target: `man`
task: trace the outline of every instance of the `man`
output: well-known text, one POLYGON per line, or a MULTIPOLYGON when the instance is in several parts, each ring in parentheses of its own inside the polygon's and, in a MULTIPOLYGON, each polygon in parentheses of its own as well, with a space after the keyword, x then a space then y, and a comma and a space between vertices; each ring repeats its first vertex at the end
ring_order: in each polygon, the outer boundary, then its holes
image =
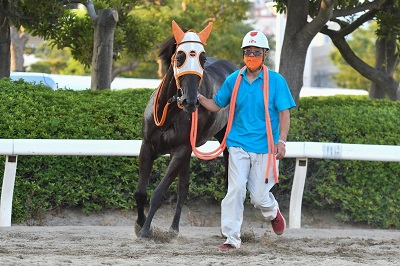
POLYGON ((267 37, 261 31, 251 31, 244 36, 242 44, 243 57, 246 67, 233 73, 227 78, 213 99, 209 99, 200 94, 198 98, 201 105, 210 111, 216 112, 229 104, 234 105, 234 112, 232 125, 226 140, 226 145, 229 152, 228 183, 228 191, 221 204, 221 232, 226 238, 225 243, 217 248, 224 249, 231 249, 240 248, 241 244, 240 232, 243 220, 244 204, 246 197, 246 184, 250 194, 251 203, 260 210, 265 219, 271 222, 274 232, 279 235, 283 233, 286 225, 285 220, 280 211, 278 203, 270 191, 277 182, 279 160, 285 157, 285 147, 290 124, 290 109, 296 106, 285 79, 279 73, 267 69, 263 62, 268 55, 269 47, 267 37))

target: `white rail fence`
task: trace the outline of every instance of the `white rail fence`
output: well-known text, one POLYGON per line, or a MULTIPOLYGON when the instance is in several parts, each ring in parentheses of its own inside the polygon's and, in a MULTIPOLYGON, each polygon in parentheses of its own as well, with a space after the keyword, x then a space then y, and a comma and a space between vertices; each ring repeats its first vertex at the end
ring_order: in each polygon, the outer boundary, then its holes
MULTIPOLYGON (((11 227, 11 222, 12 204, 18 156, 44 156, 48 155, 91 156, 138 156, 141 144, 141 140, 90 140, 56 139, 0 139, 0 155, 6 155, 4 175, 1 195, 0 216, 0 227, 11 227)), ((296 164, 292 189, 291 193, 289 215, 289 228, 301 228, 301 212, 303 193, 307 170, 308 158, 331 159, 357 160, 372 161, 400 162, 400 146, 355 144, 328 143, 322 142, 288 142, 286 158, 296 158, 296 164)), ((220 144, 215 141, 209 141, 199 149, 203 151, 212 151, 220 144)))

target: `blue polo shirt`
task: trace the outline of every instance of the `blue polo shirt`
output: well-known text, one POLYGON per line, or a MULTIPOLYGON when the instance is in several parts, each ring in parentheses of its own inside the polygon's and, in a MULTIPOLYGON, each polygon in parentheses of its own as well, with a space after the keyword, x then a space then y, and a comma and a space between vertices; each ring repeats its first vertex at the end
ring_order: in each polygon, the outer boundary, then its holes
MULTIPOLYGON (((240 147, 247 152, 262 153, 268 153, 268 141, 266 127, 265 109, 263 91, 264 83, 263 70, 254 81, 250 84, 245 74, 247 69, 242 72, 242 79, 237 96, 233 122, 231 130, 228 135, 226 143, 227 147, 240 147)), ((280 133, 279 112, 295 107, 295 103, 285 79, 278 73, 268 69, 269 89, 269 101, 268 105, 274 142, 275 144, 279 139, 280 133)), ((229 75, 214 98, 215 103, 222 108, 229 104, 236 80, 239 74, 240 69, 229 75)))

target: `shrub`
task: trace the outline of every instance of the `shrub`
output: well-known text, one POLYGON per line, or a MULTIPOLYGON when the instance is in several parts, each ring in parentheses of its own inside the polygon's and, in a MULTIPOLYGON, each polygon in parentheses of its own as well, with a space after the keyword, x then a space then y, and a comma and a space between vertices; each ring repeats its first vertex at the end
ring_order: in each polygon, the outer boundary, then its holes
MULTIPOLYGON (((400 205, 400 166, 398 162, 382 162, 309 159, 303 201, 303 206, 322 208, 330 208, 338 211, 341 219, 346 222, 359 222, 366 223, 379 228, 400 228, 400 214, 396 206, 400 205)), ((289 136, 290 141, 349 143, 358 144, 400 145, 398 124, 400 115, 400 102, 394 102, 387 100, 372 100, 362 96, 336 96, 334 97, 322 97, 302 98, 299 110, 292 113, 292 123, 289 136)), ((282 173, 281 181, 284 185, 280 192, 288 201, 295 164, 295 159, 286 159, 282 173)))

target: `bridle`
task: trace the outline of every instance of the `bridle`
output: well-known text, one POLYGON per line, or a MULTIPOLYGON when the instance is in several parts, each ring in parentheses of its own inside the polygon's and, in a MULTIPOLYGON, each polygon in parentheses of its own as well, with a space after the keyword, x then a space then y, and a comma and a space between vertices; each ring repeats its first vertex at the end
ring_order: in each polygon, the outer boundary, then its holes
POLYGON ((176 42, 176 49, 171 59, 171 65, 176 84, 177 90, 176 94, 168 100, 163 110, 161 120, 158 117, 157 109, 159 100, 167 75, 165 75, 157 90, 157 94, 155 100, 153 113, 155 124, 160 127, 164 124, 168 110, 170 104, 176 101, 179 108, 183 109, 184 93, 179 80, 182 75, 194 74, 200 77, 199 84, 202 82, 204 67, 201 61, 201 57, 204 53, 204 45, 211 31, 212 23, 208 25, 205 29, 198 34, 192 30, 185 32, 182 31, 174 20, 172 24, 174 35, 176 42))
MULTIPOLYGON (((178 44, 175 52, 171 59, 171 64, 173 69, 175 81, 176 81, 177 89, 182 91, 181 85, 179 81, 179 78, 184 75, 190 74, 194 74, 199 76, 201 81, 203 76, 204 68, 201 62, 201 58, 200 57, 202 53, 205 53, 203 44, 195 40, 190 40, 185 42, 178 44), (183 62, 178 61, 178 57, 182 57, 183 53, 185 56, 185 61, 183 62)), ((186 34, 190 34, 193 32, 189 32, 186 34)))

